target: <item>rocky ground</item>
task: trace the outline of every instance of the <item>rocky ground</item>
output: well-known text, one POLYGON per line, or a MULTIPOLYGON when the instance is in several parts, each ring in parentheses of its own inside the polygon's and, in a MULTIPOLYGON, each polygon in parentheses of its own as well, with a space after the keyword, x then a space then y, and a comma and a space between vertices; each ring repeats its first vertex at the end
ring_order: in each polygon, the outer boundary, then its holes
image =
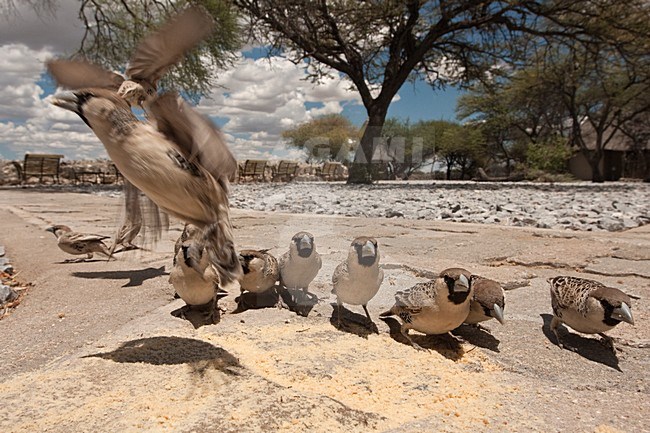
POLYGON ((301 183, 297 182, 276 184, 266 183, 233 184, 232 203, 234 207, 253 210, 369 217, 393 217, 411 219, 440 220, 455 222, 466 222, 590 231, 595 230, 618 231, 637 227, 650 222, 650 183, 615 183, 595 184, 587 182, 550 184, 522 182, 424 182, 384 182, 369 186, 350 186, 340 182, 301 183))

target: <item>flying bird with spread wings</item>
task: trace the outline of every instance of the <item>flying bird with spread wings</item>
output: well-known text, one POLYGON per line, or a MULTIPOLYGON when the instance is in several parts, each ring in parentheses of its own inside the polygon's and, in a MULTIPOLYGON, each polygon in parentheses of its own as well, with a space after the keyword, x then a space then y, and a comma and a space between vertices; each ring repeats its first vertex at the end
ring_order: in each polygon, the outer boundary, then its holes
POLYGON ((164 24, 155 32, 144 38, 138 45, 131 57, 125 73, 126 80, 122 75, 108 71, 97 65, 81 60, 54 59, 47 62, 48 71, 56 80, 58 85, 66 89, 99 88, 114 90, 132 106, 139 106, 148 112, 148 104, 157 94, 158 81, 191 50, 208 37, 214 29, 214 22, 209 14, 200 6, 192 6, 173 17, 164 24))
MULTIPOLYGON (((236 161, 226 144, 222 134, 209 118, 201 115, 175 93, 169 92, 151 97, 145 104, 151 121, 141 121, 133 113, 129 102, 114 85, 78 88, 66 74, 68 69, 50 65, 50 72, 61 86, 77 90, 54 96, 53 104, 76 113, 89 126, 104 145, 109 156, 125 178, 166 212, 200 228, 202 235, 195 241, 203 244, 219 274, 221 283, 226 285, 241 276, 241 268, 235 248, 230 220, 228 195, 229 181, 237 169, 236 161)), ((152 73, 146 83, 155 82, 172 60, 177 60, 182 53, 173 56, 168 54, 161 59, 150 58, 150 68, 141 68, 152 73)), ((201 265, 190 258, 187 264, 201 273, 201 265)), ((161 35, 167 26, 157 34, 161 44, 169 38, 161 35)), ((171 48, 187 47, 188 43, 176 43, 171 48)), ((82 81, 84 85, 92 85, 91 80, 82 81)), ((103 79, 111 73, 104 70, 103 79)), ((184 20, 175 19, 176 25, 184 20)), ((90 69, 98 71, 94 65, 90 69)))

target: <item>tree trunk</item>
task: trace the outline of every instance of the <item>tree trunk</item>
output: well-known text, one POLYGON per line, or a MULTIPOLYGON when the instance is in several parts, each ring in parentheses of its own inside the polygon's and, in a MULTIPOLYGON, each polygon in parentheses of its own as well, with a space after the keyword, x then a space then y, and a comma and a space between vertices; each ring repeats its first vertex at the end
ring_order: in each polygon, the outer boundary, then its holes
POLYGON ((589 155, 587 155, 587 159, 591 168, 592 172, 592 182, 600 183, 604 182, 604 177, 600 169, 600 163, 603 157, 603 153, 598 151, 594 151, 589 155))
POLYGON ((377 178, 376 174, 378 170, 377 164, 372 164, 372 159, 376 139, 380 137, 387 113, 388 109, 388 104, 378 103, 368 108, 369 118, 365 130, 355 154, 354 160, 350 165, 349 175, 347 184, 370 184, 377 178))

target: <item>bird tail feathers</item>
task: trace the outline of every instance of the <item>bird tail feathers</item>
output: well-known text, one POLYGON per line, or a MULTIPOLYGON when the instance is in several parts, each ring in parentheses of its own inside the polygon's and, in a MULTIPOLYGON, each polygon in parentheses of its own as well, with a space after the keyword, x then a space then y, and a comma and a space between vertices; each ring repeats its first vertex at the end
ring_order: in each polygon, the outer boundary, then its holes
POLYGON ((229 217, 229 211, 227 201, 224 205, 218 205, 218 217, 216 222, 208 225, 204 228, 204 238, 206 249, 209 255, 210 260, 219 275, 221 285, 227 285, 236 280, 241 276, 243 272, 239 257, 234 245, 232 228, 229 217))
POLYGON ((380 318, 386 318, 392 316, 398 315, 397 306, 393 306, 388 310, 381 313, 379 315, 380 318))

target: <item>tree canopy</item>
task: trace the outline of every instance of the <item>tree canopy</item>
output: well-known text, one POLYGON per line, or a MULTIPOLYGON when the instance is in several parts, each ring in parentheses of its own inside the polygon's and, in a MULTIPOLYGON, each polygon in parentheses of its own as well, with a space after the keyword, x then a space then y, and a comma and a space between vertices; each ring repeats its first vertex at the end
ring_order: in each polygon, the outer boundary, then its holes
POLYGON ((628 47, 639 32, 639 22, 629 31, 621 19, 629 16, 629 10, 648 11, 647 1, 635 0, 627 3, 625 14, 618 14, 609 3, 596 0, 558 1, 452 1, 396 0, 374 1, 340 0, 234 0, 235 4, 250 15, 251 32, 277 50, 284 50, 295 62, 306 61, 312 77, 316 78, 335 71, 348 77, 358 91, 368 114, 368 123, 356 154, 350 177, 351 182, 372 181, 372 170, 367 163, 371 160, 376 140, 380 136, 391 101, 406 80, 423 79, 436 86, 461 80, 485 79, 487 73, 499 73, 497 66, 507 63, 516 64, 522 53, 532 49, 550 38, 556 43, 562 40, 586 42, 593 40, 614 46, 621 51, 637 49, 628 47), (601 31, 605 25, 619 29, 618 33, 601 31))
POLYGON ((299 125, 282 133, 287 142, 291 146, 304 150, 307 156, 307 161, 331 161, 348 162, 359 137, 359 130, 344 116, 337 114, 332 114, 317 118, 299 125))
MULTIPOLYGON (((230 66, 236 58, 235 52, 242 46, 242 30, 238 24, 238 11, 226 0, 126 0, 122 1, 104 0, 79 0, 79 17, 84 27, 84 35, 78 48, 74 53, 70 53, 72 57, 84 57, 109 69, 123 71, 136 47, 143 37, 156 29, 169 18, 190 4, 201 4, 216 22, 216 30, 207 41, 191 52, 162 79, 160 85, 164 88, 177 88, 194 99, 206 94, 214 87, 217 72, 230 66)), ((56 10, 59 0, 10 0, 5 8, 8 14, 15 10, 15 4, 19 2, 27 3, 40 15, 46 15, 56 10)))

